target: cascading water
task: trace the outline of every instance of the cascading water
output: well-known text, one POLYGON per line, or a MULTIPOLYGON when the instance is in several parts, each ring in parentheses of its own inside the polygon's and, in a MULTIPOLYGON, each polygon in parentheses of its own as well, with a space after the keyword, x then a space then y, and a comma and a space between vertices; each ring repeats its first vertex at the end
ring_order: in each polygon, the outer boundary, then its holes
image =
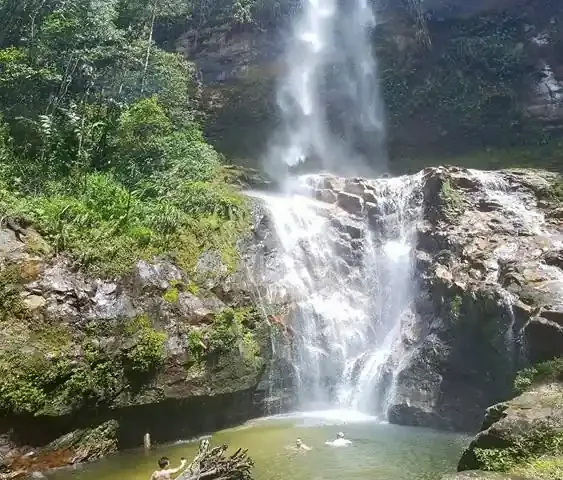
POLYGON ((371 53, 371 36, 376 20, 368 0, 305 0, 301 15, 296 21, 287 53, 287 73, 279 84, 278 101, 284 123, 274 138, 266 160, 266 169, 284 185, 280 195, 260 194, 269 210, 281 253, 279 282, 271 288, 275 295, 293 299, 292 325, 295 332, 292 356, 300 409, 348 408, 384 415, 393 383, 395 367, 400 363, 402 344, 402 323, 412 317, 412 237, 421 203, 418 177, 383 179, 360 183, 322 175, 287 177, 288 170, 304 162, 319 169, 344 176, 374 173, 385 169, 382 111, 378 88, 376 63, 371 53), (357 203, 360 207, 351 211, 337 196, 357 203))
MULTIPOLYGON (((292 322, 294 332, 293 359, 297 380, 296 385, 300 409, 351 408, 365 412, 385 415, 394 375, 402 354, 402 325, 412 317, 412 243, 415 225, 421 210, 420 177, 401 177, 369 181, 362 184, 363 196, 369 199, 364 212, 349 213, 337 205, 327 203, 290 191, 283 195, 255 194, 263 199, 269 211, 280 247, 281 267, 277 285, 272 285, 272 292, 294 299, 292 322)), ((297 179, 306 190, 323 191, 319 188, 328 178, 324 176, 308 176, 297 179)), ((347 190, 346 181, 331 177, 335 191, 347 190)))
POLYGON ((278 90, 278 103, 283 123, 273 140, 266 159, 266 166, 273 175, 285 174, 288 167, 293 167, 305 161, 314 162, 318 168, 345 175, 364 173, 385 168, 385 161, 383 143, 384 125, 379 94, 376 63, 371 54, 370 37, 376 21, 367 0, 353 0, 349 2, 340 2, 336 0, 305 0, 301 16, 296 21, 286 55, 286 74, 282 78, 278 90))

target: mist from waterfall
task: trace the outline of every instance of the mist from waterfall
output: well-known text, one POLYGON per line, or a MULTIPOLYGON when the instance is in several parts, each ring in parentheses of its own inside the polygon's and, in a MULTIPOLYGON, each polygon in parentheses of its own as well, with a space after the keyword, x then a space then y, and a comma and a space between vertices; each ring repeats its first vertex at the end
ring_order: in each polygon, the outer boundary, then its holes
POLYGON ((277 100, 283 123, 273 138, 266 160, 266 167, 275 178, 287 173, 288 167, 294 167, 306 161, 313 164, 316 171, 324 170, 343 175, 364 174, 385 171, 387 167, 384 144, 384 126, 382 108, 379 93, 376 63, 371 51, 371 34, 377 22, 368 0, 353 0, 346 2, 335 0, 305 0, 301 14, 296 20, 285 57, 286 73, 279 82, 277 100))

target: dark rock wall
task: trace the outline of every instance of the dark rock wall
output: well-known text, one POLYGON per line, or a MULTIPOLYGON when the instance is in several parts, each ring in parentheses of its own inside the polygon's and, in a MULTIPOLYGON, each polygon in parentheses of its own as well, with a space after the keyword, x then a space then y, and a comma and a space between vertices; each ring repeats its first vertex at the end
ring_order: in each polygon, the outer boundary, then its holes
MULTIPOLYGON (((536 0, 485 0, 474 2, 455 0, 433 1, 404 0, 399 2, 379 2, 379 25, 373 42, 379 61, 380 82, 387 113, 389 147, 393 156, 401 154, 425 155, 448 152, 457 153, 489 145, 535 144, 559 133, 563 124, 563 65, 561 61, 563 49, 563 30, 560 24, 563 6, 556 2, 536 0)), ((195 61, 201 70, 204 85, 203 98, 208 110, 207 133, 219 149, 239 162, 257 164, 267 145, 267 139, 279 121, 275 93, 276 82, 284 68, 283 51, 291 17, 289 13, 259 26, 232 27, 227 21, 209 25, 201 35, 190 23, 168 34, 168 41, 176 40, 178 49, 195 61)), ((327 92, 327 100, 333 97, 338 105, 338 92, 327 92)))

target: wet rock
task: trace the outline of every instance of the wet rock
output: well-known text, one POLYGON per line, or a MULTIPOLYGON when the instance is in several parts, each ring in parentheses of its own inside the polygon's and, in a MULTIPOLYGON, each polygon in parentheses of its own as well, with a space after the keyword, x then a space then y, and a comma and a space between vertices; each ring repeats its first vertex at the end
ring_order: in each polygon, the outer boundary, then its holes
POLYGON ((437 337, 425 339, 419 348, 429 360, 420 357, 419 351, 410 352, 412 363, 397 377, 399 394, 390 413, 393 422, 470 429, 478 425, 482 409, 511 395, 513 379, 518 369, 529 363, 563 355, 563 334, 559 312, 563 310, 563 278, 560 267, 560 239, 563 234, 563 224, 546 221, 546 209, 552 208, 551 204, 539 205, 536 198, 558 178, 547 172, 525 170, 505 172, 479 172, 449 168, 430 168, 423 171, 424 219, 417 226, 416 276, 420 283, 423 297, 432 299, 433 311, 417 301, 417 311, 430 327, 429 334, 437 337), (449 200, 455 202, 459 188, 463 190, 464 214, 452 219, 442 213, 449 200), (521 350, 517 335, 523 330, 529 358, 521 350), (438 356, 428 346, 427 341, 448 352, 446 356, 438 356), (418 384, 423 385, 424 396, 415 390, 418 384), (436 373, 443 379, 436 383, 436 373), (466 417, 464 422, 456 421, 460 417, 466 417), (524 364, 515 364, 515 357, 524 364), (447 183, 449 191, 442 191, 447 183))
MULTIPOLYGON (((38 472, 74 464, 97 460, 118 451, 117 431, 119 426, 116 420, 111 420, 94 427, 73 430, 50 443, 46 447, 17 456, 11 459, 9 463, 10 472, 38 472)), ((35 478, 43 478, 37 473, 35 478)))
POLYGON ((361 197, 364 193, 366 189, 365 180, 352 179, 350 180, 346 180, 344 184, 344 192, 352 194, 361 197))
POLYGON ((337 195, 334 191, 327 189, 322 189, 320 190, 316 190, 315 193, 315 197, 316 199, 326 203, 330 203, 331 204, 336 203, 337 199, 337 195))
POLYGON ((549 360, 561 355, 563 351, 563 325, 549 320, 545 318, 538 317, 530 320, 524 331, 528 348, 530 359, 532 363, 536 363, 549 360))
POLYGON ((502 204, 497 201, 489 199, 480 199, 478 205, 478 209, 482 212, 491 212, 498 211, 502 209, 502 204))
POLYGON ((559 220, 563 219, 563 207, 560 207, 549 211, 548 213, 548 217, 552 219, 556 219, 559 220))
POLYGON ((92 305, 88 317, 92 319, 132 318, 136 316, 137 312, 129 295, 125 292, 121 286, 113 282, 108 282, 96 281, 95 293, 91 301, 92 305))
POLYGON ((554 308, 547 308, 541 310, 541 316, 549 321, 556 323, 563 327, 563 305, 559 305, 554 308))
POLYGON ((360 196, 344 192, 338 192, 337 197, 337 205, 341 208, 349 213, 356 215, 362 214, 364 206, 364 200, 360 196))
POLYGON ((166 262, 156 263, 150 263, 141 259, 136 265, 133 279, 133 283, 141 290, 153 288, 164 291, 169 287, 171 281, 182 281, 182 273, 178 268, 171 264, 166 262))
POLYGON ((193 325, 206 324, 212 323, 215 315, 224 305, 219 299, 216 299, 216 303, 214 305, 210 302, 206 302, 189 292, 183 292, 178 295, 178 306, 180 314, 187 319, 188 322, 193 325))
POLYGON ((339 231, 349 235, 351 239, 358 239, 362 238, 364 233, 363 226, 360 222, 357 222, 350 218, 342 217, 334 217, 331 221, 331 225, 335 227, 339 231))
POLYGON ((548 265, 557 267, 563 270, 563 249, 555 250, 547 252, 543 255, 543 261, 548 265))

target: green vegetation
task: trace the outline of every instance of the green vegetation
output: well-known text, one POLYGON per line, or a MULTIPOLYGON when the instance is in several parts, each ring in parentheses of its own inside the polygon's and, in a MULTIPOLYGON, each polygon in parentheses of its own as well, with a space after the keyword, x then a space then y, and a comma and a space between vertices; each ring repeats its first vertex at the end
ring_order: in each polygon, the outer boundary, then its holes
POLYGON ((443 211, 450 220, 454 220, 460 216, 465 211, 465 205, 462 193, 451 185, 450 181, 446 180, 441 187, 440 196, 440 200, 443 211))
POLYGON ((162 297, 166 302, 171 303, 176 303, 178 300, 179 296, 179 292, 178 287, 173 286, 173 287, 168 288, 162 297))
POLYGON ((255 322, 257 313, 253 308, 243 308, 237 309, 227 308, 217 315, 211 328, 206 338, 208 343, 209 352, 215 354, 230 352, 238 348, 244 360, 248 362, 252 363, 255 357, 259 355, 260 349, 257 343, 252 330, 255 322))
POLYGON ((521 145, 516 147, 494 148, 485 148, 479 147, 467 153, 456 155, 448 154, 445 148, 431 156, 407 155, 401 155, 392 159, 390 167, 398 174, 407 173, 415 173, 428 166, 453 165, 462 167, 489 170, 496 170, 504 168, 541 168, 557 172, 563 173, 563 164, 561 160, 563 153, 563 141, 552 140, 547 142, 534 145, 521 145))
POLYGON ((105 335, 74 338, 69 327, 62 325, 13 322, 5 326, 1 336, 0 367, 0 408, 3 413, 23 413, 57 415, 88 409, 112 406, 120 394, 126 393, 133 395, 142 391, 163 364, 166 335, 153 329, 147 316, 142 316, 132 321, 118 323, 113 328, 106 327, 105 335), (122 343, 126 339, 134 343, 126 348, 122 343))
POLYGON ((517 393, 522 393, 533 386, 544 383, 559 382, 563 382, 563 357, 558 357, 549 361, 543 362, 522 370, 518 373, 514 383, 514 388, 517 393))
POLYGON ((451 299, 450 304, 450 314, 451 318, 454 323, 457 323, 460 318, 461 314, 462 304, 463 306, 463 300, 460 295, 456 295, 451 299))
POLYGON ((21 293, 22 289, 21 286, 22 278, 18 267, 14 265, 10 265, 3 268, 0 272, 0 321, 6 321, 11 318, 23 319, 27 316, 28 312, 22 300, 21 293))
POLYGON ((527 462, 513 469, 513 473, 521 476, 524 478, 532 478, 538 480, 560 480, 563 476, 563 456, 546 455, 527 462))
MULTIPOLYGON (((439 151, 449 147, 458 152, 460 141, 465 147, 498 146, 536 144, 542 137, 538 124, 528 117, 523 106, 527 93, 540 74, 534 75, 537 54, 535 48, 528 48, 527 31, 530 19, 508 10, 473 16, 453 15, 444 20, 426 17, 420 10, 400 17, 404 25, 390 24, 391 32, 385 26, 379 29, 376 43, 381 69, 383 95, 388 112, 391 134, 399 133, 416 118, 416 124, 424 126, 423 135, 433 138, 440 146, 439 151), (397 31, 401 31, 400 41, 397 40, 397 31)), ((556 16, 562 7, 554 5, 552 14, 556 16)), ((553 32, 553 38, 558 38, 558 32, 553 32)), ((554 30, 561 27, 553 24, 554 30)))
POLYGON ((204 342, 204 339, 201 330, 192 329, 188 335, 188 347, 189 351, 193 358, 196 362, 200 362, 203 358, 207 350, 207 346, 204 342))
POLYGON ((545 465, 548 473, 557 467, 563 454, 563 433, 559 432, 548 425, 543 426, 539 425, 534 428, 522 433, 511 445, 505 448, 475 448, 475 455, 481 469, 490 471, 515 472, 522 469, 537 468, 541 466, 544 459, 552 459, 545 465))
POLYGON ((42 4, 23 2, 16 7, 11 0, 0 2, 0 21, 4 29, 0 39, 0 217, 10 217, 32 223, 55 248, 56 253, 67 252, 76 260, 78 266, 97 274, 114 275, 127 271, 135 260, 169 253, 182 267, 191 268, 203 250, 218 250, 229 267, 237 263, 235 241, 248 225, 247 206, 230 182, 233 175, 222 166, 222 158, 206 142, 195 120, 199 114, 199 86, 193 67, 178 54, 163 51, 153 41, 155 22, 173 8, 192 8, 183 2, 171 2, 166 6, 154 2, 155 12, 144 3, 132 0, 124 2, 80 0, 42 4))

